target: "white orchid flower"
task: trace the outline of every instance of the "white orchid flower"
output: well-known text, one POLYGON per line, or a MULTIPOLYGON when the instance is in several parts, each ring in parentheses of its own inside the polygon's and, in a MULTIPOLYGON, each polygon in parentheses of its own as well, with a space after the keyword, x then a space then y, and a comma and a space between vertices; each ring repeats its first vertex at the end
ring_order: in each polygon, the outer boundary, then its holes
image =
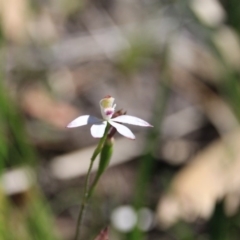
POLYGON ((126 137, 131 139, 135 139, 135 137, 131 130, 125 126, 119 123, 124 123, 141 126, 144 127, 153 127, 149 123, 139 118, 132 116, 127 115, 123 115, 113 118, 112 117, 115 111, 116 104, 113 104, 115 99, 111 96, 107 96, 101 100, 99 104, 100 104, 101 112, 103 119, 100 119, 96 117, 88 115, 84 115, 79 117, 75 119, 67 125, 68 128, 72 128, 81 126, 89 124, 93 124, 91 128, 91 135, 95 138, 102 138, 104 134, 107 124, 108 123, 113 127, 121 134, 126 137))

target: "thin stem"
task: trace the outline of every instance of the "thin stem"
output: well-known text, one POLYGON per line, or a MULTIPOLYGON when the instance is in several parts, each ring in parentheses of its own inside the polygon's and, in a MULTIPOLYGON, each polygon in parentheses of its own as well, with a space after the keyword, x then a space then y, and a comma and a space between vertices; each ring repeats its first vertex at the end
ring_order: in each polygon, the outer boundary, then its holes
POLYGON ((90 178, 90 174, 92 169, 93 163, 95 161, 91 161, 89 167, 85 181, 84 186, 84 194, 80 210, 77 221, 76 231, 75 238, 73 239, 77 240, 80 233, 80 230, 83 217, 84 212, 87 204, 88 198, 88 187, 90 178))
POLYGON ((81 205, 80 210, 77 221, 76 231, 74 240, 78 240, 80 233, 82 222, 83 216, 89 199, 91 195, 89 193, 89 186, 90 176, 94 161, 102 149, 102 147, 107 137, 107 134, 110 127, 109 124, 108 124, 105 130, 104 135, 100 140, 97 147, 93 153, 90 164, 88 170, 84 185, 84 192, 83 199, 81 205))
POLYGON ((89 195, 89 199, 92 195, 93 191, 94 191, 99 179, 101 175, 97 175, 94 180, 91 186, 90 187, 89 192, 88 190, 89 195))

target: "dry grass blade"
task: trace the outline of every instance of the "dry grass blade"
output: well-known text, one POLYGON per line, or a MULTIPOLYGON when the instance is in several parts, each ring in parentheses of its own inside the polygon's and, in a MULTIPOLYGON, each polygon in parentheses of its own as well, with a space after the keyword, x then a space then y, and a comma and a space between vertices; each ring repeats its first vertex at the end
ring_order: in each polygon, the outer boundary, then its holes
POLYGON ((14 42, 22 42, 26 37, 26 27, 28 19, 28 11, 30 11, 28 5, 28 1, 24 0, 16 0, 2 1, 0 0, 0 12, 1 22, 3 33, 4 33, 6 38, 13 41, 14 42))
POLYGON ((208 219, 212 213, 215 205, 219 200, 224 198, 225 202, 225 210, 228 215, 234 214, 238 209, 240 201, 240 177, 239 173, 240 163, 239 141, 240 137, 240 131, 238 130, 233 133, 227 135, 222 139, 213 143, 206 149, 202 151, 192 159, 191 163, 188 165, 175 176, 171 184, 171 191, 166 194, 161 200, 158 207, 158 216, 161 226, 167 227, 173 224, 177 219, 182 218, 188 221, 193 221, 199 218, 208 219), (233 204, 228 204, 234 200, 234 210, 233 208, 233 204))
POLYGON ((79 114, 77 109, 66 103, 57 100, 52 96, 42 87, 35 86, 31 88, 25 89, 22 95, 22 99, 21 104, 24 111, 31 116, 37 119, 39 119, 51 124, 56 127, 63 129, 65 129, 68 122, 79 114))

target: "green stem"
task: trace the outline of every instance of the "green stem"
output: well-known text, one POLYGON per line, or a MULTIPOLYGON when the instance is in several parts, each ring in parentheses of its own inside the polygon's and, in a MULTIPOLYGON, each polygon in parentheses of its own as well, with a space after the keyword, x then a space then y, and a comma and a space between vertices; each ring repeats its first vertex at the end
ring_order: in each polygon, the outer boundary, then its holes
POLYGON ((90 185, 89 194, 89 199, 91 197, 94 190, 96 186, 101 175, 97 175, 94 180, 91 186, 90 185))
POLYGON ((90 163, 87 175, 84 186, 84 194, 83 199, 81 205, 80 211, 78 216, 76 229, 75 238, 73 239, 77 240, 80 234, 80 230, 83 216, 87 203, 88 199, 88 193, 87 189, 88 189, 90 175, 93 164, 94 161, 90 161, 92 162, 90 163))
POLYGON ((78 240, 78 239, 80 235, 82 221, 85 210, 89 199, 91 195, 89 193, 89 186, 90 176, 94 161, 98 155, 101 151, 104 143, 106 140, 108 131, 110 127, 109 124, 108 124, 105 130, 104 135, 100 140, 97 147, 93 153, 90 164, 88 170, 84 185, 84 192, 83 199, 81 205, 80 210, 77 221, 76 231, 74 240, 78 240))

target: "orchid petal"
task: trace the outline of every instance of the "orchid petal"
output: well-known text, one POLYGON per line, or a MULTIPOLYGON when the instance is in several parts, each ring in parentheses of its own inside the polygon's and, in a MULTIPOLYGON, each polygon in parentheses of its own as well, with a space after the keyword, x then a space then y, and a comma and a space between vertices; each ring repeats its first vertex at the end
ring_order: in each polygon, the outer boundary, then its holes
POLYGON ((107 122, 106 121, 96 124, 92 125, 91 130, 91 135, 95 138, 102 138, 104 134, 107 124, 107 122))
POLYGON ((88 115, 84 115, 82 116, 81 116, 75 119, 67 125, 67 128, 72 128, 81 126, 89 124, 101 123, 103 121, 93 116, 88 115))
POLYGON ((111 119, 111 121, 117 122, 130 124, 135 125, 146 127, 154 127, 147 122, 139 118, 132 116, 126 115, 122 115, 120 116, 119 116, 115 118, 111 119))
POLYGON ((112 121, 111 119, 109 122, 113 127, 115 127, 118 132, 124 136, 131 139, 135 139, 135 137, 133 133, 132 133, 130 129, 123 125, 112 121))

